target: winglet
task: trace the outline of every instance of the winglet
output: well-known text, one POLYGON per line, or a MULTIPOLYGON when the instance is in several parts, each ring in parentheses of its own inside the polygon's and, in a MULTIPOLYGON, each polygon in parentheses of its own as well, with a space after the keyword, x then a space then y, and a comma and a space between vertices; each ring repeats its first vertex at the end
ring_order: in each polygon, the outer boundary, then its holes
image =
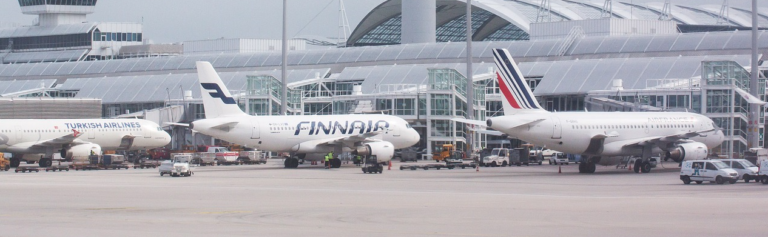
POLYGON ((213 67, 209 62, 203 62, 201 61, 196 63, 198 72, 199 81, 201 88, 201 95, 202 95, 206 118, 210 119, 222 116, 229 116, 246 115, 240 108, 213 67))

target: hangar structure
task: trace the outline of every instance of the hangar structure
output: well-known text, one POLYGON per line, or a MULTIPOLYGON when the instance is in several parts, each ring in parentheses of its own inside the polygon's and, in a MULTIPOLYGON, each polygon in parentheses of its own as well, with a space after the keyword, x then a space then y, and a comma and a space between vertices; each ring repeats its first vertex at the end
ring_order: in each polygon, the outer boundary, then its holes
MULTIPOLYGON (((289 103, 289 113, 309 115, 362 113, 390 113, 404 118, 423 134, 420 146, 430 150, 448 142, 463 147, 466 142, 465 134, 476 131, 451 119, 465 117, 466 106, 474 106, 476 119, 501 115, 501 95, 494 78, 492 48, 508 48, 515 58, 542 106, 551 111, 615 110, 624 111, 696 111, 713 117, 726 134, 732 134, 717 153, 742 153, 746 148, 763 144, 746 144, 747 104, 765 100, 765 83, 761 82, 761 98, 754 98, 742 92, 750 91, 744 77, 752 70, 768 71, 763 65, 758 69, 748 69, 751 34, 737 28, 744 26, 734 13, 728 23, 697 21, 675 11, 686 12, 681 4, 672 8, 675 18, 659 21, 657 15, 641 14, 640 6, 627 8, 624 1, 614 2, 611 18, 598 18, 595 2, 553 0, 550 14, 564 16, 562 21, 536 22, 540 9, 534 0, 491 0, 475 1, 473 18, 486 16, 486 21, 478 19, 473 54, 474 105, 466 105, 465 72, 466 44, 462 42, 463 12, 455 11, 448 17, 451 8, 463 8, 464 1, 436 0, 435 42, 399 43, 399 23, 387 25, 393 32, 388 42, 362 39, 378 39, 372 33, 400 15, 400 0, 389 0, 376 7, 357 27, 346 48, 323 48, 291 51, 288 56, 288 98, 281 98, 281 55, 279 51, 148 55, 127 58, 113 57, 60 61, 17 61, 0 65, 0 97, 31 97, 40 96, 101 99, 102 117, 150 117, 160 124, 167 122, 187 122, 204 117, 195 67, 196 61, 211 61, 244 111, 254 115, 267 116, 277 114, 282 101, 289 103), (704 32, 677 32, 685 24, 720 27, 701 28, 704 32), (490 24, 500 29, 518 27, 517 31, 491 31, 490 24), (651 31, 632 30, 633 26, 645 27, 651 31), (590 29, 585 25, 604 25, 590 29), (159 110, 174 110, 170 112, 153 113, 159 110), (628 18, 623 10, 632 11, 628 18), (675 32, 668 32, 670 23, 675 32), (542 37, 558 34, 563 37, 542 37), (572 29, 582 27, 581 33, 572 29)), ((207 140, 193 138, 188 131, 178 127, 166 127, 175 134, 174 147, 207 140)), ((474 143, 484 147, 510 146, 511 140, 483 135, 474 143)), ((763 62, 768 51, 768 32, 763 30, 759 32, 759 47, 763 62)), ((54 53, 65 49, 52 48, 47 53, 54 53)), ((6 51, 6 55, 28 52, 6 51)), ((689 7, 702 10, 706 6, 689 7)), ((656 9, 652 3, 646 9, 656 9)))

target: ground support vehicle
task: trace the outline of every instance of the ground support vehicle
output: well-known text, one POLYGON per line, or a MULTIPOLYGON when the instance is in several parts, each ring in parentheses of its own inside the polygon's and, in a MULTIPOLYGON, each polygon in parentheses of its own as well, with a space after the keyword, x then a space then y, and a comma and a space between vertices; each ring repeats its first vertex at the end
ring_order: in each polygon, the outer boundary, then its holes
POLYGON ((197 152, 193 154, 193 157, 192 164, 197 164, 201 166, 214 166, 216 163, 216 153, 210 152, 197 152))
POLYGON ((379 163, 376 156, 375 155, 371 155, 364 158, 364 166, 362 167, 362 171, 367 174, 371 174, 378 173, 380 174, 383 173, 383 165, 379 163))
POLYGON ((239 154, 238 161, 243 164, 266 164, 267 160, 261 151, 240 151, 239 154))
POLYGON ((442 147, 437 148, 437 149, 433 154, 432 159, 438 162, 444 161, 444 159, 450 157, 450 156, 453 152, 455 150, 454 145, 450 144, 443 144, 442 147))
POLYGON ((738 172, 732 169, 726 164, 718 160, 693 160, 689 161, 685 161, 681 164, 680 179, 684 184, 689 184, 694 180, 698 185, 706 181, 715 182, 718 184, 723 184, 724 182, 735 183, 738 179, 738 172))
POLYGON ((38 167, 26 167, 20 166, 15 169, 15 173, 23 172, 21 173, 28 172, 39 172, 40 170, 40 168, 38 167))
POLYGON ((70 165, 70 169, 73 169, 77 171, 82 170, 98 170, 100 169, 98 165, 99 164, 91 164, 87 162, 74 162, 70 165))
POLYGON ((434 169, 439 170, 445 168, 443 169, 448 169, 463 168, 461 169, 470 168, 476 168, 477 164, 473 162, 467 163, 461 162, 463 163, 443 164, 436 164, 414 165, 402 165, 400 166, 400 170, 407 170, 405 169, 414 170, 421 169, 425 170, 434 169))
POLYGON ((177 177, 182 176, 188 177, 193 175, 193 172, 191 170, 189 161, 192 159, 192 155, 174 155, 172 160, 167 160, 162 162, 159 171, 160 175, 163 176, 166 174, 168 174, 173 177, 177 177))
POLYGON ((142 159, 135 163, 134 162, 133 168, 136 169, 140 168, 143 169, 153 169, 158 167, 159 165, 157 161, 146 159, 142 159))
POLYGON ((10 170, 10 161, 4 157, 3 153, 0 153, 0 171, 6 171, 10 170))
POLYGON ((551 165, 555 165, 562 164, 569 165, 569 160, 567 154, 559 152, 555 152, 549 159, 549 164, 551 165))
POLYGON ((759 180, 763 183, 761 184, 768 184, 768 160, 762 160, 764 161, 760 162, 760 166, 758 174, 757 180, 759 180))
POLYGON ((69 171, 70 169, 70 167, 66 165, 58 165, 54 166, 46 167, 45 170, 46 172, 53 171, 51 172, 62 171, 69 171))
POLYGON ((482 158, 481 166, 486 167, 496 167, 498 166, 505 167, 511 164, 510 161, 510 149, 504 148, 494 148, 491 153, 491 155, 482 158))
POLYGON ((409 161, 418 162, 419 155, 419 151, 415 149, 402 149, 404 150, 400 151, 400 155, 399 158, 401 162, 405 162, 409 161))
MULTIPOLYGON (((528 166, 531 162, 530 155, 529 151, 527 147, 522 147, 524 148, 517 148, 510 150, 510 160, 509 158, 510 165, 514 164, 517 166, 525 165, 528 166)), ((541 160, 537 160, 539 164, 541 164, 541 160)), ((537 161, 535 158, 534 161, 537 161)))
POLYGON ((117 155, 111 154, 109 155, 105 155, 101 156, 100 163, 101 168, 106 169, 110 169, 114 170, 121 169, 129 169, 128 165, 125 164, 125 160, 124 156, 120 155, 117 155))
POLYGON ((759 182, 758 175, 759 170, 757 166, 745 159, 724 159, 719 161, 721 161, 728 165, 733 169, 738 172, 738 179, 743 180, 747 183, 751 181, 751 180, 755 180, 755 182, 759 182))

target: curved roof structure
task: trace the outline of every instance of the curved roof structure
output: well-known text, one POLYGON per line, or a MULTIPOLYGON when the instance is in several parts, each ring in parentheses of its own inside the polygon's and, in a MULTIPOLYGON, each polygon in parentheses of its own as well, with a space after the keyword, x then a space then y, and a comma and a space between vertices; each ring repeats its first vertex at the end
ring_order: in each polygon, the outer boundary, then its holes
MULTIPOLYGON (((664 6, 663 1, 647 3, 637 3, 627 0, 615 1, 610 12, 603 11, 603 0, 550 0, 550 14, 546 17, 541 16, 540 0, 484 0, 482 1, 473 1, 473 28, 475 33, 472 37, 474 41, 513 41, 530 39, 529 31, 531 23, 546 21, 563 21, 601 18, 608 15, 617 18, 628 19, 657 20, 661 18, 664 6)), ((387 0, 372 10, 358 25, 349 38, 347 45, 354 46, 389 45, 400 43, 401 7, 402 0, 387 0)), ((732 8, 724 19, 719 16, 720 5, 695 5, 690 3, 676 4, 671 5, 670 20, 682 25, 717 25, 743 27, 751 27, 750 9, 732 8)), ((437 10, 436 19, 437 42, 465 41, 465 18, 466 0, 436 0, 437 10)), ((761 7, 759 23, 761 27, 768 27, 768 16, 764 11, 767 10, 761 7)))

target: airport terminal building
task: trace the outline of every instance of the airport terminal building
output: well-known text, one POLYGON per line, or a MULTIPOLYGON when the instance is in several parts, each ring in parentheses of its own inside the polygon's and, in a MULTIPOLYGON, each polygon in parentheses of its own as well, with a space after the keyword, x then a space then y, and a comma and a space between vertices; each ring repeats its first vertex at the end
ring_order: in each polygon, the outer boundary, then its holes
MULTIPOLYGON (((185 53, 182 47, 153 47, 145 43, 140 23, 88 23, 84 17, 95 10, 96 0, 59 1, 55 0, 19 0, 21 10, 26 14, 40 15, 37 25, 0 29, 0 97, 48 97, 101 100, 101 117, 144 117, 159 122, 187 122, 204 117, 195 67, 196 61, 211 61, 245 112, 265 116, 278 114, 281 102, 288 102, 289 113, 309 115, 367 113, 388 113, 405 118, 423 135, 421 146, 429 149, 447 143, 463 146, 471 129, 450 119, 466 117, 467 106, 475 107, 475 119, 502 115, 500 92, 494 76, 492 48, 507 48, 512 53, 542 106, 551 111, 694 111, 710 116, 729 136, 716 153, 741 153, 749 147, 765 146, 747 142, 749 104, 766 101, 764 80, 760 80, 760 97, 748 95, 750 71, 759 70, 763 79, 768 75, 768 66, 750 69, 751 9, 727 7, 729 14, 721 15, 721 6, 658 3, 636 4, 631 1, 511 0, 473 1, 473 59, 474 103, 468 106, 466 86, 465 0, 417 1, 386 0, 371 11, 355 28, 344 47, 305 49, 301 42, 292 42, 288 58, 288 98, 281 98, 281 44, 266 40, 249 40, 258 50, 235 50, 225 47, 233 39, 224 39, 219 43, 197 44, 199 53, 185 53)), ((762 62, 768 49, 768 9, 760 8, 759 13, 759 48, 762 62)), ((173 146, 210 141, 202 138, 195 139, 183 127, 167 127, 177 138, 173 146)), ((476 135, 478 147, 510 146, 511 141, 506 138, 476 135)), ((761 109, 759 124, 762 138, 765 111, 761 109)))

